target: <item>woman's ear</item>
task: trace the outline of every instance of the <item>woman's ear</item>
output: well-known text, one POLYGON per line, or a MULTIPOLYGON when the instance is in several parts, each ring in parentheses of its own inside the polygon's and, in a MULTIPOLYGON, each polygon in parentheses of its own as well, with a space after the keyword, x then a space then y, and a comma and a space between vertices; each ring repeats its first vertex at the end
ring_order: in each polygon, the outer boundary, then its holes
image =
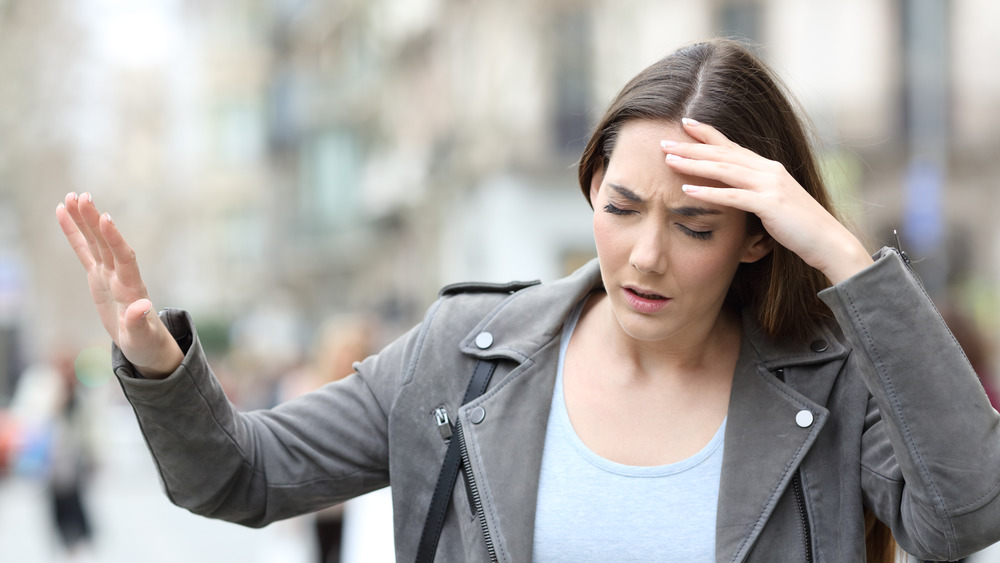
POLYGON ((774 240, 767 232, 747 236, 748 244, 741 259, 742 263, 753 263, 763 258, 772 252, 774 247, 774 240))
POLYGON ((601 185, 603 181, 603 165, 598 164, 593 171, 591 178, 590 192, 589 196, 591 207, 594 207, 599 191, 601 185))

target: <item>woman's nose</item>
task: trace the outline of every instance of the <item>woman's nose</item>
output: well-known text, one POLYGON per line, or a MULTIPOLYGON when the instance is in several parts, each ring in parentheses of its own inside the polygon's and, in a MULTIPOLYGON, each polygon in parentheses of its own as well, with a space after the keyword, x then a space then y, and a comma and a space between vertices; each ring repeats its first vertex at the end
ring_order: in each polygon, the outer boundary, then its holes
POLYGON ((630 264, 639 272, 645 274, 660 274, 665 273, 667 265, 666 253, 667 238, 662 227, 652 225, 641 230, 638 237, 633 243, 630 258, 630 264))

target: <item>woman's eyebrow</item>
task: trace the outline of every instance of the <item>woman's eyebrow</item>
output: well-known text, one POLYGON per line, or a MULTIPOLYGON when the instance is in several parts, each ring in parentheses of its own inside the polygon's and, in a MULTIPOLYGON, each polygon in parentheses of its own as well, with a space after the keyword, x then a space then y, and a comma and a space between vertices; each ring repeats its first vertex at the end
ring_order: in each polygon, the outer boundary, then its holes
POLYGON ((687 217, 694 217, 706 215, 717 215, 722 214, 721 210, 695 206, 682 206, 684 207, 672 208, 671 207, 670 212, 676 215, 687 217))
MULTIPOLYGON (((670 208, 669 212, 673 214, 689 218, 707 215, 718 215, 723 213, 720 210, 698 206, 681 206, 683 207, 670 208)), ((637 193, 622 185, 608 182, 608 186, 614 190, 627 200, 636 203, 642 203, 645 201, 637 193)))
POLYGON ((630 201, 637 203, 642 203, 643 199, 637 194, 624 186, 618 184, 612 183, 607 184, 622 196, 630 201))

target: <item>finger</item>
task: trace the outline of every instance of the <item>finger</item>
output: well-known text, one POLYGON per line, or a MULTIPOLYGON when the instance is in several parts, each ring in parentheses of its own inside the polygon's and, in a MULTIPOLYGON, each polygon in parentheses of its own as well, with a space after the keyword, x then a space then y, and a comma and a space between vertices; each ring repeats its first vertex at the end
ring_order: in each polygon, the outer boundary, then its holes
POLYGON ((722 162, 729 162, 757 170, 767 169, 770 161, 751 151, 734 144, 725 146, 700 143, 679 143, 668 139, 661 142, 661 147, 668 159, 673 155, 688 159, 722 162))
POLYGON ((698 200, 757 214, 765 207, 760 194, 747 190, 735 188, 723 188, 699 185, 685 184, 681 186, 685 194, 698 200))
MULTIPOLYGON (((57 220, 72 249, 83 266, 85 270, 90 270, 96 263, 87 240, 72 217, 65 203, 60 203, 56 210, 56 214, 57 220)), ((67 200, 73 194, 69 194, 67 200)))
POLYGON ((714 127, 690 118, 682 118, 682 127, 686 133, 695 139, 705 144, 732 147, 740 146, 731 141, 723 134, 714 127))
POLYGON ((127 242, 111 218, 109 214, 105 213, 100 218, 100 226, 102 237, 108 247, 113 258, 114 268, 119 281, 128 287, 145 292, 134 250, 127 242))
POLYGON ((682 122, 685 132, 695 139, 698 143, 675 143, 673 148, 664 143, 665 152, 673 152, 689 158, 732 161, 754 169, 770 169, 774 163, 755 152, 732 141, 712 125, 702 123, 690 118, 683 118, 682 122))
POLYGON ((88 226, 81 213, 80 208, 82 197, 74 193, 71 193, 67 195, 64 203, 69 214, 81 235, 85 240, 88 246, 90 254, 95 264, 99 265, 101 262, 101 258, 95 236, 88 226))
POLYGON ((681 157, 673 154, 667 154, 666 163, 675 171, 681 174, 717 181, 733 188, 738 188, 755 190, 775 182, 775 175, 736 163, 724 161, 700 160, 681 157))
POLYGON ((130 304, 123 317, 124 330, 121 336, 121 346, 123 351, 139 373, 148 378, 163 378, 174 372, 183 360, 184 354, 163 323, 153 310, 152 303, 147 299, 140 299, 130 304))
POLYGON ((100 224, 101 216, 94 204, 92 194, 86 193, 80 196, 79 211, 81 216, 92 237, 102 264, 113 269, 114 265, 113 255, 100 231, 100 224))

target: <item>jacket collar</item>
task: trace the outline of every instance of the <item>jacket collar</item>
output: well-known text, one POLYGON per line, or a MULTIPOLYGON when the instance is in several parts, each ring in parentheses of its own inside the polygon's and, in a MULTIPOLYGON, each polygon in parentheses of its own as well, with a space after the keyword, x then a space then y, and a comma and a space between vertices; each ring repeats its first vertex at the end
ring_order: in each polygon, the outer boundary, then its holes
POLYGON ((597 259, 593 259, 568 277, 549 283, 533 286, 515 293, 482 320, 460 343, 461 352, 480 358, 508 358, 520 363, 524 361, 561 332, 565 320, 574 306, 590 292, 603 286, 597 259), (484 333, 489 334, 488 341, 479 340, 484 333))
MULTIPOLYGON (((461 352, 478 358, 507 358, 522 363, 543 345, 559 333, 572 308, 590 292, 603 287, 598 260, 593 259, 568 277, 549 283, 533 286, 516 293, 488 315, 460 342, 461 352), (490 334, 491 344, 484 347, 477 343, 477 338, 484 332, 490 334)), ((830 325, 822 325, 814 333, 794 342, 775 342, 765 337, 756 322, 748 315, 743 315, 744 341, 748 342, 762 367, 772 371, 791 366, 823 363, 846 356, 846 350, 838 333, 830 325)))

